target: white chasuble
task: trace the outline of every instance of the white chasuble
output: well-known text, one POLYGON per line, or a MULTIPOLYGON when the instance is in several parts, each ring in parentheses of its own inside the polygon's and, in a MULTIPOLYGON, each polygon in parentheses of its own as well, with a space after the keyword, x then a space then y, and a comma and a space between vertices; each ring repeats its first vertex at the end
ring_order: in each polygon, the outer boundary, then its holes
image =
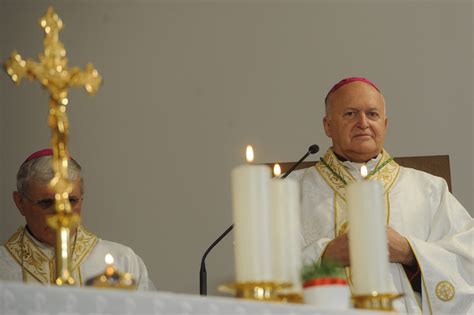
MULTIPOLYGON (((394 293, 405 293, 404 297, 393 302, 397 310, 408 313, 439 314, 465 313, 474 312, 474 259, 473 255, 474 221, 468 213, 449 191, 444 179, 416 170, 402 167, 392 160, 388 153, 384 150, 378 157, 366 163, 369 173, 369 178, 375 178, 383 182, 385 197, 386 225, 391 227, 407 239, 414 253, 421 272, 422 306, 418 303, 409 280, 402 265, 397 263, 390 263, 389 281, 394 293)), ((362 164, 347 161, 343 162, 339 161, 330 148, 323 159, 313 167, 293 172, 290 176, 299 181, 301 186, 303 255, 305 264, 320 259, 329 241, 348 230, 348 217, 345 196, 345 185, 361 178, 360 171, 362 164)), ((350 267, 347 274, 350 279, 350 267)))
MULTIPOLYGON (((139 290, 154 290, 153 283, 149 280, 147 269, 140 257, 135 254, 130 248, 117 243, 102 240, 81 226, 79 226, 76 235, 71 238, 71 275, 75 280, 76 285, 83 286, 88 279, 104 272, 106 267, 105 256, 109 252, 114 258, 114 265, 120 272, 130 272, 137 281, 139 290)), ((46 284, 54 284, 56 277, 55 252, 54 248, 40 242, 32 236, 25 227, 20 227, 0 248, 0 280, 31 282, 46 284)))

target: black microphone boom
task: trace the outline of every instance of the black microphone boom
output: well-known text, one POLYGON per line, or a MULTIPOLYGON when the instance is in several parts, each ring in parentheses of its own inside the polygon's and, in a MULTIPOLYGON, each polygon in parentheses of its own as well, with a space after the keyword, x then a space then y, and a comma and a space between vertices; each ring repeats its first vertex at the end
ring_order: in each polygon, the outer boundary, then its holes
MULTIPOLYGON (((205 264, 205 260, 210 251, 234 228, 234 224, 232 224, 212 243, 202 256, 200 270, 200 282, 199 280, 200 288, 200 296, 207 296, 207 273, 205 264)), ((282 179, 286 178, 290 173, 294 171, 296 167, 304 161, 310 154, 316 154, 319 150, 319 146, 313 143, 308 149, 307 153, 288 170, 282 177, 282 179)))
POLYGON ((312 144, 308 149, 307 153, 298 161, 282 176, 282 179, 284 179, 294 171, 298 165, 302 163, 310 154, 314 154, 318 152, 319 150, 319 146, 315 144, 312 144))

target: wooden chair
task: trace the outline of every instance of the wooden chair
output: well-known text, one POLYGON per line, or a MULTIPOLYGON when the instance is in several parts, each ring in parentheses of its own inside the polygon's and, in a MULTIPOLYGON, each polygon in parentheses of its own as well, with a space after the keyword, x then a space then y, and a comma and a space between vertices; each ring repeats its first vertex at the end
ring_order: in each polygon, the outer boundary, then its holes
MULTIPOLYGON (((448 185, 450 193, 452 191, 451 176, 450 169, 450 164, 449 155, 433 155, 431 156, 423 156, 401 157, 395 157, 394 160, 402 166, 412 168, 419 170, 424 171, 433 175, 441 177, 445 179, 448 185)), ((296 169, 301 169, 311 167, 315 165, 316 161, 305 161, 300 164, 296 169)), ((280 164, 282 171, 283 175, 295 162, 278 162, 280 164)), ((273 166, 274 163, 265 163, 268 165, 273 166)))

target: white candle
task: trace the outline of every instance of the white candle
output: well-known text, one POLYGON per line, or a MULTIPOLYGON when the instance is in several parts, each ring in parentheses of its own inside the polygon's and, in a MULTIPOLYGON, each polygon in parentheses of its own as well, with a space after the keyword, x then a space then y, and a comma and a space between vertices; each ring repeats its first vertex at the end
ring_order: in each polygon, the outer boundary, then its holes
POLYGON ((389 269, 388 252, 386 232, 384 219, 385 215, 385 210, 383 198, 383 187, 380 181, 372 181, 364 180, 362 181, 348 184, 346 193, 349 216, 349 239, 351 266, 351 272, 353 287, 353 293, 357 295, 370 294, 374 291, 381 293, 389 293, 388 275, 389 269))
MULTIPOLYGON (((294 284, 289 290, 295 292, 302 291, 301 280, 302 255, 300 239, 300 213, 299 186, 296 181, 289 179, 280 180, 276 178, 271 181, 270 186, 272 217, 272 228, 274 279, 278 282, 294 284)), ((279 176, 274 169, 275 176, 279 176)))
MULTIPOLYGON (((239 166, 233 169, 231 176, 232 184, 233 208, 234 232, 234 246, 236 277, 236 282, 259 281, 271 281, 272 271, 271 261, 272 257, 271 238, 271 231, 270 226, 271 222, 270 213, 269 184, 271 177, 271 171, 269 167, 262 165, 252 165, 248 164, 239 166)), ((246 156, 249 157, 249 151, 246 156)))

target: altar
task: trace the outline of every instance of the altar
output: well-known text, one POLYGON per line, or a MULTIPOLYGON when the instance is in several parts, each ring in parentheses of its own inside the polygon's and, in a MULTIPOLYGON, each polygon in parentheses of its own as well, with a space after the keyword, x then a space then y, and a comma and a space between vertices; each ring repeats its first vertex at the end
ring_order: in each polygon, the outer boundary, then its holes
POLYGON ((382 312, 354 310, 335 310, 321 309, 313 306, 292 304, 281 304, 266 302, 255 302, 223 297, 203 297, 195 295, 180 294, 168 292, 148 292, 117 290, 109 290, 90 288, 64 287, 47 286, 0 281, 0 314, 6 315, 27 314, 59 314, 63 315, 92 314, 243 314, 309 314, 313 315, 326 314, 388 314, 382 312))

